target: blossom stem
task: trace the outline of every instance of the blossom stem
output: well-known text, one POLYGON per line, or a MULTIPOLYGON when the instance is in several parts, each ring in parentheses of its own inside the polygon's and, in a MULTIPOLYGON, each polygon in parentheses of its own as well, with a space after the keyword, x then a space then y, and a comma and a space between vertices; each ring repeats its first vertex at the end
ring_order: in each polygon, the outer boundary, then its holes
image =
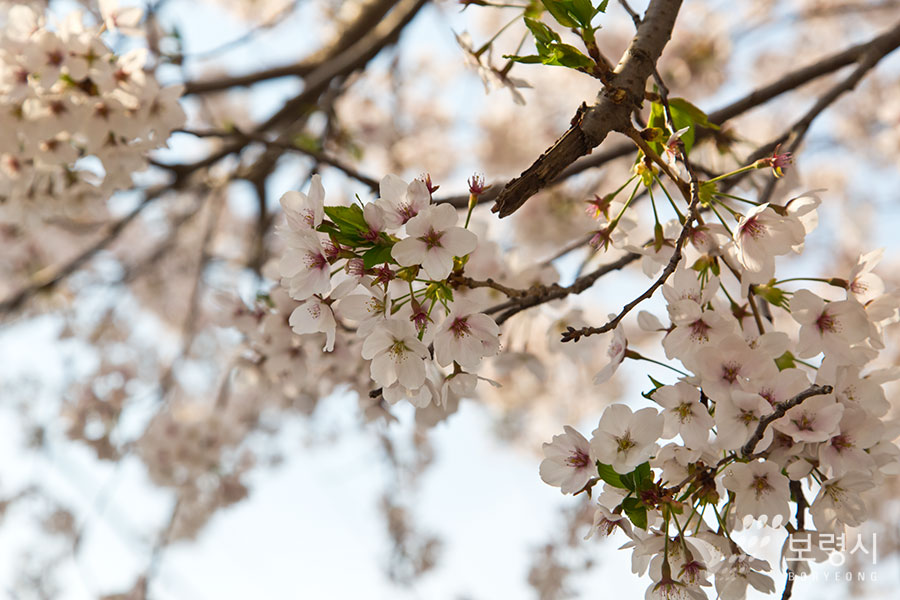
POLYGON ((626 357, 631 358, 635 360, 642 360, 664 367, 680 374, 684 376, 689 376, 689 374, 663 362, 650 358, 644 356, 636 352, 632 351, 628 351, 626 354, 626 357))
POLYGON ((725 221, 715 207, 714 204, 710 204, 709 206, 714 213, 716 215, 720 222, 729 234, 729 235, 733 236, 733 233, 726 223, 725 221))
POLYGON ((761 203, 751 200, 734 195, 721 192, 715 192, 714 196, 727 198, 735 200, 756 206, 759 206, 761 203))
POLYGON ((655 221, 655 225, 658 226, 660 225, 657 209, 653 192, 652 191, 652 185, 647 188, 650 199, 655 221))
POLYGON ((831 280, 822 278, 804 277, 795 277, 779 280, 771 285, 777 285, 788 282, 799 281, 812 281, 826 283, 831 284, 831 280))
POLYGON ((753 170, 757 168, 755 164, 751 164, 738 169, 715 177, 707 181, 707 183, 712 183, 747 172, 753 170))
POLYGON ((730 213, 735 220, 739 221, 742 215, 737 211, 733 209, 720 199, 716 198, 716 202, 721 206, 730 212, 730 213))
POLYGON ((685 220, 684 215, 680 212, 675 203, 672 197, 663 184, 662 180, 657 176, 659 175, 653 174, 654 178, 666 196, 677 215, 680 223, 684 224, 685 220))

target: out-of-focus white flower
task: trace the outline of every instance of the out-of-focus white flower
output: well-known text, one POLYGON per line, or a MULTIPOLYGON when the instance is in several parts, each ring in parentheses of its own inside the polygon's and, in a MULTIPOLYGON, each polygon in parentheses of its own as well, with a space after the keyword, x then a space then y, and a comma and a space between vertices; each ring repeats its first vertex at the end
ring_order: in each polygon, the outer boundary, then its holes
POLYGON ((288 191, 279 199, 288 224, 294 231, 314 230, 321 224, 324 216, 324 201, 325 193, 320 176, 317 174, 312 177, 308 194, 295 191, 288 191))

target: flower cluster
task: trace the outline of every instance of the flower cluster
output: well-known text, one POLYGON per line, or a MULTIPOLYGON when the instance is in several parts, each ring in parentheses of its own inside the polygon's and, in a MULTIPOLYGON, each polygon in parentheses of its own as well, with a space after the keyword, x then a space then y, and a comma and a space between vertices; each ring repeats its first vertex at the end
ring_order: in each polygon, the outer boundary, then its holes
POLYGON ((430 181, 418 179, 408 183, 390 174, 380 183, 380 196, 375 202, 345 206, 325 206, 325 192, 319 177, 314 176, 308 193, 288 192, 281 200, 286 222, 277 230, 286 247, 279 264, 280 282, 291 298, 300 302, 288 318, 291 329, 299 335, 325 334, 324 351, 341 351, 360 340, 359 355, 369 363, 369 373, 384 399, 392 404, 405 398, 416 407, 445 406, 449 397, 470 395, 478 382, 477 371, 482 358, 496 354, 500 348, 498 325, 481 311, 485 300, 474 294, 465 295, 450 284, 453 277, 459 276, 478 243, 477 236, 459 223, 456 209, 448 204, 432 204, 430 181), (354 333, 345 340, 338 340, 338 330, 354 333))
POLYGON ((116 190, 132 187, 132 173, 147 168, 147 152, 164 146, 171 132, 184 123, 185 116, 178 102, 183 86, 161 87, 152 73, 146 71, 147 50, 140 47, 117 56, 101 38, 104 31, 135 36, 142 12, 135 8, 119 9, 114 0, 99 2, 104 20, 98 27, 85 25, 81 12, 73 12, 59 23, 49 24, 41 12, 21 3, 8 8, 0 41, 0 120, 7 134, 0 140, 0 207, 3 220, 20 221, 30 214, 70 214, 95 205, 116 190))
MULTIPOLYGON (((669 324, 645 311, 637 319, 642 329, 659 336, 667 358, 681 362, 678 380, 666 385, 653 379, 654 389, 643 394, 650 405, 636 410, 619 403, 607 407, 589 440, 570 426, 545 445, 540 471, 543 481, 573 495, 603 484, 590 535, 622 530, 630 539, 634 573, 651 575, 647 598, 707 598, 702 588, 714 584, 717 595, 726 600, 744 598, 748 585, 762 592, 775 591, 768 562, 748 555, 729 534, 757 523, 784 528, 796 512, 799 526, 787 527, 796 535, 838 534, 867 520, 865 496, 897 465, 896 433, 882 421, 889 407, 881 384, 900 377, 900 372, 869 368, 883 347, 882 329, 897 319, 899 303, 872 271, 881 253, 863 255, 847 278, 774 280, 776 256, 801 251, 806 234, 816 225, 817 196, 799 196, 780 206, 763 202, 742 215, 711 184, 703 201, 717 216, 724 207, 734 219, 688 225, 681 219, 657 227, 654 242, 636 243, 636 226, 624 216, 627 205, 592 202, 592 215, 607 217, 605 241, 644 256, 644 271, 651 276, 670 260, 678 233, 688 227, 683 259, 663 288, 669 324), (801 280, 814 281, 822 290, 785 290, 785 284, 801 280), (807 505, 814 527, 804 526, 807 505)), ((619 339, 609 351, 621 358, 646 359, 619 339)))

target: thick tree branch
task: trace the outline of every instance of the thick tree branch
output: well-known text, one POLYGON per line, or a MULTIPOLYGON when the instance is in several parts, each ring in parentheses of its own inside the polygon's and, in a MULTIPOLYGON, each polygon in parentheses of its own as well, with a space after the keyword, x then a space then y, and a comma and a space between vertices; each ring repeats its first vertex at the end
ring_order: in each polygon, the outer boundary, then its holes
POLYGON ((492 210, 502 218, 514 213, 527 199, 556 179, 567 167, 599 145, 611 131, 631 128, 630 116, 633 108, 643 100, 646 82, 670 37, 682 0, 652 0, 636 34, 615 70, 608 86, 603 89, 592 106, 582 106, 568 131, 530 167, 519 177, 510 181, 500 193, 492 210))

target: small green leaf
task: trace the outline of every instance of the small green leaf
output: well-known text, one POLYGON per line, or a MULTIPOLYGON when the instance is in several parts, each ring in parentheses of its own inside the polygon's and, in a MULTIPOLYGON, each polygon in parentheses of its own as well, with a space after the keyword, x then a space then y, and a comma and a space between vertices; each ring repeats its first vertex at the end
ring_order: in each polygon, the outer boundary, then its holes
POLYGON ((598 470, 598 474, 603 481, 614 487, 622 489, 627 489, 618 473, 609 465, 597 461, 596 465, 598 470))
POLYGON ((570 14, 568 5, 574 4, 572 1, 568 2, 557 0, 541 0, 541 2, 559 24, 569 28, 575 28, 580 25, 570 14))
POLYGON ((536 55, 520 56, 514 55, 503 55, 503 58, 511 60, 515 62, 527 64, 538 64, 543 63, 543 57, 536 55))
POLYGON ((670 108, 673 112, 673 119, 676 111, 682 113, 691 119, 694 124, 708 129, 719 130, 719 126, 709 121, 708 115, 693 104, 682 98, 672 98, 668 100, 670 108))
POLYGON ((368 231, 369 227, 365 220, 362 208, 355 204, 348 207, 338 206, 328 206, 324 207, 324 212, 344 234, 354 234, 368 231))
POLYGON ((786 351, 783 355, 775 359, 776 366, 778 367, 779 371, 782 371, 789 368, 793 368, 797 365, 794 360, 794 357, 790 351, 786 351))
POLYGON ((640 501, 636 498, 626 498, 622 503, 623 512, 624 512, 635 526, 646 530, 647 526, 647 511, 645 507, 641 505, 640 501))
POLYGON ((365 268, 369 269, 377 265, 385 263, 391 263, 395 262, 392 258, 391 251, 394 244, 385 244, 379 243, 379 244, 368 250, 362 256, 365 268))
POLYGON ((652 486, 653 482, 653 475, 648 462, 644 462, 633 471, 627 474, 621 475, 621 479, 626 488, 633 492, 638 493, 652 486))
POLYGON ((527 27, 531 31, 537 42, 545 46, 560 42, 560 37, 549 26, 538 20, 525 17, 524 21, 527 27))

